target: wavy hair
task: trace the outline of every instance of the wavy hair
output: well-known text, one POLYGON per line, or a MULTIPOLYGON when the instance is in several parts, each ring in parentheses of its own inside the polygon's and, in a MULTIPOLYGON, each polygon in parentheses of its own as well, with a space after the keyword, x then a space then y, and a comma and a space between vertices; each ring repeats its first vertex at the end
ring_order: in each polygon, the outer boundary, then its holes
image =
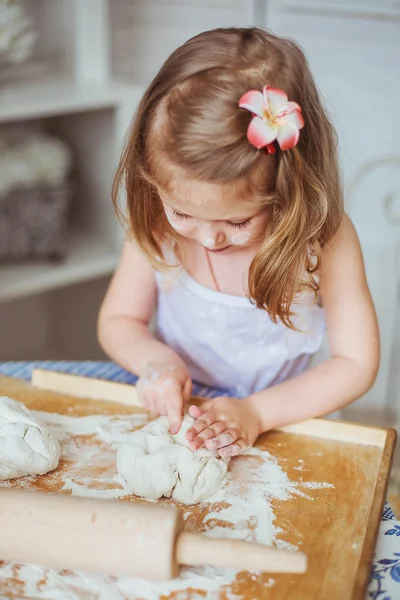
POLYGON ((343 199, 337 159, 337 137, 302 51, 294 42, 257 28, 228 28, 208 31, 195 36, 172 53, 146 90, 133 120, 119 164, 113 186, 113 201, 120 216, 126 212, 117 205, 120 185, 126 188, 127 212, 126 219, 133 237, 157 269, 163 268, 163 258, 159 240, 177 238, 166 218, 156 186, 168 185, 171 167, 178 167, 192 178, 216 184, 242 186, 264 203, 268 215, 266 233, 252 261, 248 276, 248 295, 256 306, 266 310, 275 323, 278 319, 293 329, 291 307, 297 295, 305 290, 318 293, 318 274, 323 249, 339 228, 343 215, 343 199), (246 133, 252 114, 238 107, 239 98, 250 89, 262 89, 265 84, 284 90, 290 99, 301 105, 305 122, 298 145, 294 148, 271 155, 255 148, 247 140, 246 133))

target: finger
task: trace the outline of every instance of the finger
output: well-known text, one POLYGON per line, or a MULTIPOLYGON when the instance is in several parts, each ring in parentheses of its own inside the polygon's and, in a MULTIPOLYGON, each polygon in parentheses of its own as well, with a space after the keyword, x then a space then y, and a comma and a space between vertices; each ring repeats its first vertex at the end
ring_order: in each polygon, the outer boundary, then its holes
POLYGON ((159 414, 163 416, 167 416, 167 410, 168 403, 170 398, 173 398, 177 390, 180 390, 180 386, 178 382, 170 379, 157 383, 153 388, 153 392, 155 397, 155 403, 159 414))
POLYGON ((189 441, 193 441, 199 433, 212 424, 217 421, 216 417, 212 410, 211 410, 206 413, 198 418, 196 420, 192 427, 186 432, 186 437, 189 441))
POLYGON ((158 410, 156 405, 154 403, 154 407, 149 411, 152 417, 157 418, 160 416, 160 412, 158 410))
POLYGON ((193 405, 191 405, 188 411, 191 416, 196 419, 200 417, 203 413, 199 406, 193 405))
POLYGON ((187 379, 184 385, 182 395, 183 393, 183 401, 185 402, 189 402, 192 394, 192 390, 193 386, 192 381, 191 379, 187 379))
POLYGON ((166 416, 167 414, 167 409, 165 399, 163 396, 157 395, 156 397, 155 404, 156 410, 158 414, 162 416, 166 416))
POLYGON ((209 445, 210 449, 216 450, 230 445, 236 442, 240 437, 240 432, 236 429, 226 429, 223 433, 213 438, 209 441, 209 445))
POLYGON ((168 388, 168 397, 166 400, 166 413, 168 418, 169 426, 169 430, 172 435, 177 434, 179 431, 181 426, 183 415, 183 402, 182 391, 180 386, 178 382, 172 384, 168 388))
MULTIPOLYGON (((221 434, 222 434, 228 430, 228 426, 226 422, 219 421, 211 426, 215 431, 216 435, 212 437, 207 437, 205 444, 205 447, 210 450, 214 450, 218 448, 216 440, 220 438, 221 434)), ((207 432, 210 428, 210 427, 200 433, 198 437, 203 436, 204 432, 207 432)))
POLYGON ((143 395, 142 394, 142 398, 141 402, 144 407, 145 408, 153 415, 158 415, 159 414, 157 410, 155 399, 155 397, 153 393, 147 393, 143 395))
POLYGON ((179 432, 182 422, 183 414, 182 405, 181 403, 180 408, 178 404, 171 405, 169 403, 167 406, 167 413, 169 425, 169 431, 173 436, 179 432))
POLYGON ((160 413, 158 411, 155 401, 152 401, 148 406, 148 410, 152 416, 156 417, 160 416, 160 413))
POLYGON ((205 413, 211 409, 215 404, 217 400, 218 399, 213 399, 202 402, 200 406, 192 405, 189 408, 189 414, 192 416, 197 419, 198 418, 205 413))
POLYGON ((148 383, 145 379, 141 378, 138 381, 136 388, 138 395, 140 403, 152 416, 159 416, 156 404, 156 396, 152 387, 148 383))
POLYGON ((235 443, 225 447, 219 449, 218 454, 222 457, 231 457, 240 454, 245 447, 245 443, 243 439, 239 438, 235 443))
POLYGON ((226 424, 220 421, 217 421, 205 429, 200 433, 196 437, 191 443, 190 446, 192 450, 196 450, 205 445, 208 449, 212 449, 207 445, 208 441, 222 433, 226 428, 226 424))

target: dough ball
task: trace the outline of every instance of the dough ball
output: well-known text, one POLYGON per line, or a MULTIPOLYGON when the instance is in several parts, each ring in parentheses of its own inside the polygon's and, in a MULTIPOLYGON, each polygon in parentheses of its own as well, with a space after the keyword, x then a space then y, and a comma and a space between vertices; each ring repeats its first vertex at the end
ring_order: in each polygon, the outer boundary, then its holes
POLYGON ((215 452, 203 448, 194 452, 190 450, 188 442, 185 436, 187 430, 192 426, 194 419, 189 416, 185 416, 180 430, 177 435, 171 435, 168 430, 168 417, 161 417, 139 430, 132 433, 127 442, 120 446, 117 456, 117 469, 119 474, 123 479, 129 492, 149 500, 157 500, 162 497, 170 497, 179 502, 189 505, 205 501, 216 491, 221 487, 228 468, 228 460, 218 457, 215 452))
POLYGON ((58 466, 60 454, 60 447, 59 443, 46 428, 39 424, 28 409, 21 403, 6 397, 0 397, 0 480, 14 479, 28 475, 42 475, 54 469, 58 466))

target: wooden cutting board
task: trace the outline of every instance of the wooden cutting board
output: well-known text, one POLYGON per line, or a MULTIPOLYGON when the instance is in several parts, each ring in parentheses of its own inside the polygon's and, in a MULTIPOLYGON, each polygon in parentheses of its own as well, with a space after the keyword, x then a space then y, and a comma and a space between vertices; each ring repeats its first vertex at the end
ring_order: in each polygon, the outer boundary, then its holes
MULTIPOLYGON (((221 587, 218 597, 224 600, 233 596, 238 600, 266 599, 271 600, 363 600, 369 578, 370 568, 387 488, 396 437, 395 431, 321 419, 309 421, 261 436, 256 445, 275 457, 292 482, 328 482, 333 487, 307 490, 308 498, 296 495, 284 501, 272 501, 273 509, 285 543, 298 546, 308 557, 310 565, 305 575, 273 574, 273 586, 270 574, 240 573, 230 586, 221 587)), ((0 377, 0 393, 25 403, 28 408, 71 416, 104 415, 128 415, 139 412, 135 408, 101 400, 89 400, 33 388, 29 384, 9 378, 0 377)), ((10 485, 44 491, 61 491, 66 472, 82 485, 93 489, 104 484, 104 473, 112 476, 115 471, 115 452, 110 446, 99 441, 94 433, 77 437, 75 444, 93 448, 93 460, 78 471, 75 462, 66 456, 61 460, 58 470, 46 476, 16 480, 10 485)), ((0 598, 42 598, 41 590, 45 584, 46 574, 39 580, 33 594, 27 595, 23 569, 15 565, 10 576, 3 577, 0 562, 0 598)), ((185 508, 187 529, 202 531, 204 511, 219 508, 200 505, 185 508)), ((181 600, 207 596, 207 590, 189 589, 161 597, 181 600)), ((99 597, 76 585, 72 591, 75 598, 95 600, 99 597)), ((127 496, 126 501, 135 501, 135 497, 127 496)))

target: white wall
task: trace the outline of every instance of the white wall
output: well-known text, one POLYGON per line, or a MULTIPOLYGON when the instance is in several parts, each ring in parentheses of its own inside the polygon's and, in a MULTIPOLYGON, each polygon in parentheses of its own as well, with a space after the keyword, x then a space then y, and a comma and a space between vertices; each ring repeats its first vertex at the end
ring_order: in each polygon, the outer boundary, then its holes
POLYGON ((111 4, 111 16, 114 33, 112 47, 114 68, 118 74, 139 81, 149 82, 156 73, 171 52, 190 37, 210 28, 229 26, 250 26, 254 21, 259 2, 246 0, 113 0, 111 4))

